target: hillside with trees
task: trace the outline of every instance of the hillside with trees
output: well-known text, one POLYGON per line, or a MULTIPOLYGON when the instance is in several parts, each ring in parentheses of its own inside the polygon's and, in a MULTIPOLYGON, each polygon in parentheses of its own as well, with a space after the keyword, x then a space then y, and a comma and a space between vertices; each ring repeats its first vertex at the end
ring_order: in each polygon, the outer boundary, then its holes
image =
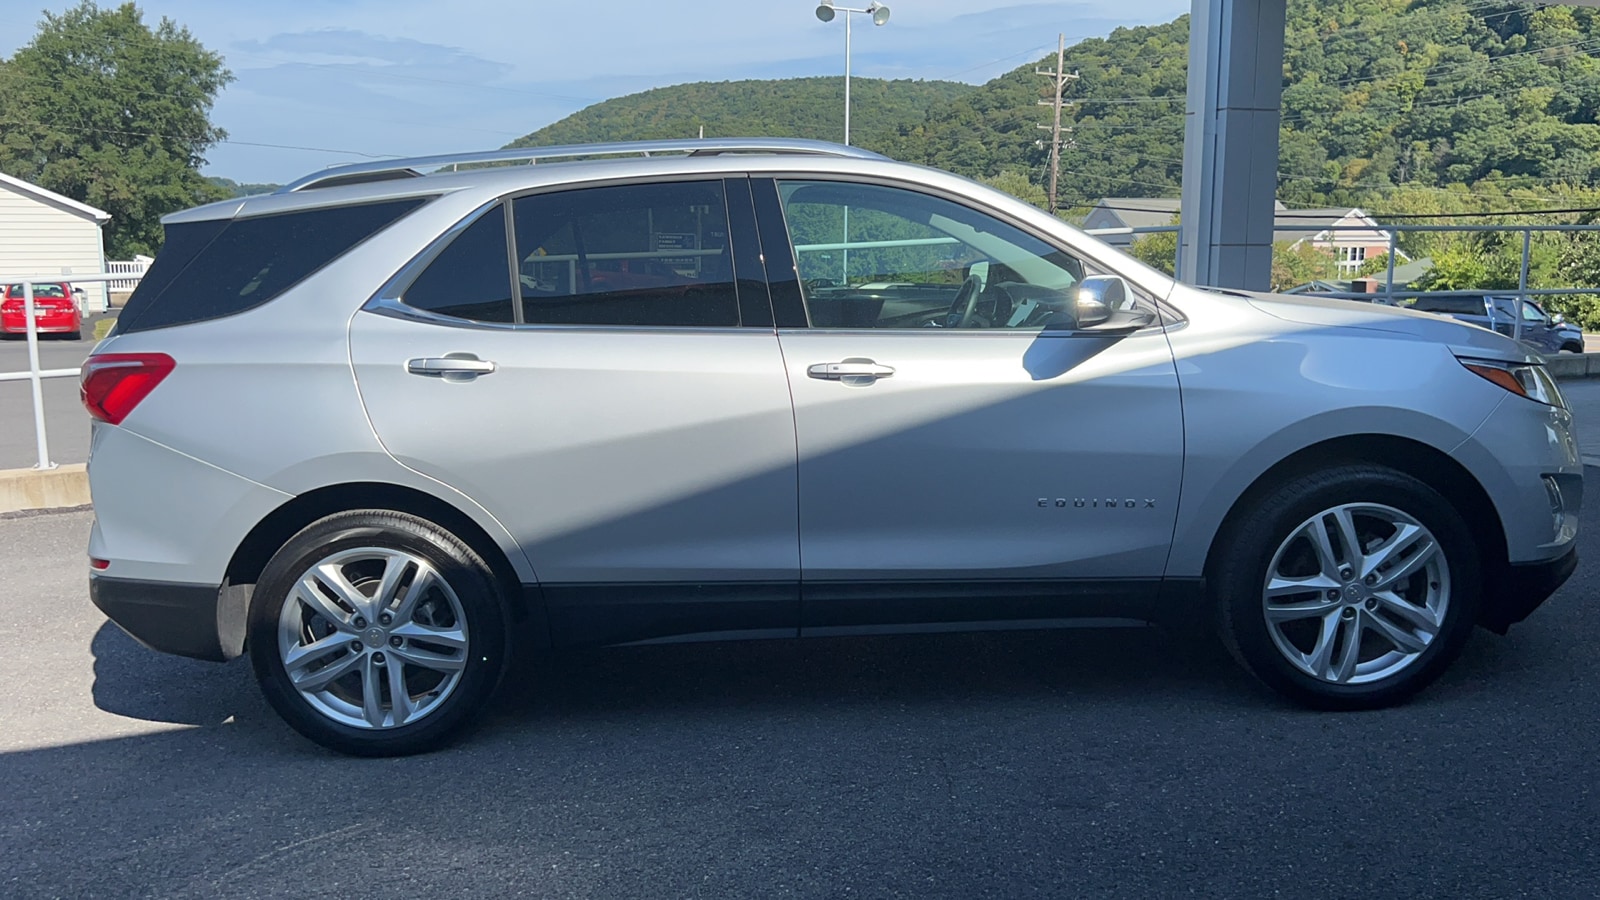
MULTIPOLYGON (((1549 185, 1589 186, 1600 174, 1600 21, 1595 9, 1483 0, 1289 0, 1280 160, 1280 199, 1292 206, 1364 205, 1403 186, 1503 197, 1522 191, 1550 194, 1549 185)), ((1069 88, 1065 122, 1072 143, 1063 152, 1062 204, 1065 208, 1107 196, 1176 195, 1180 182, 1187 65, 1188 16, 1167 24, 1122 29, 1068 47, 1065 67, 1081 76, 1069 88)), ((1044 184, 1047 150, 1036 127, 1049 113, 1037 105, 1049 86, 1034 70, 1055 65, 1051 54, 974 88, 952 83, 855 79, 853 143, 900 158, 991 180, 1021 175, 1034 185, 1044 184)), ((839 140, 842 78, 685 84, 606 101, 523 138, 513 146, 695 135, 703 123, 707 136, 758 135, 839 140)))
MULTIPOLYGON (((705 137, 790 137, 834 141, 843 140, 843 79, 836 76, 790 79, 695 83, 659 88, 598 103, 510 143, 510 148, 595 142, 697 137, 703 126, 705 137)), ((971 85, 954 82, 853 78, 852 83, 852 143, 872 149, 884 145, 892 135, 923 121, 929 108, 980 89, 971 85)))

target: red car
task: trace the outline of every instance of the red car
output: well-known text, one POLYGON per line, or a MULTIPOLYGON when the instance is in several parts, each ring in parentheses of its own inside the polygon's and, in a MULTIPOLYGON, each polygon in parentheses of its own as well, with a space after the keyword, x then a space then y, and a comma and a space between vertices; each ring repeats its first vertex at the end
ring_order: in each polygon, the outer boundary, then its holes
MULTIPOLYGON (((36 326, 39 333, 64 333, 74 340, 81 338, 82 322, 81 315, 70 284, 65 283, 38 283, 33 286, 36 326)), ((25 304, 23 284, 4 285, 0 295, 0 334, 24 334, 26 330, 25 304)))

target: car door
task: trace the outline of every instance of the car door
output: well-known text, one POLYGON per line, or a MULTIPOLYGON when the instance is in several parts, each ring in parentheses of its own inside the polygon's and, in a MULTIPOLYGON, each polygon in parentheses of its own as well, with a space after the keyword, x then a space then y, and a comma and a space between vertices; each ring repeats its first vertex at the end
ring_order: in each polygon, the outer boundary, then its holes
POLYGON ((1510 337, 1528 339, 1520 322, 1516 299, 1511 297, 1492 296, 1485 298, 1492 329, 1510 337))
POLYGON ((798 445, 803 632, 824 633, 891 627, 971 627, 975 624, 1143 614, 1163 574, 1175 520, 1183 457, 1182 415, 1174 362, 1154 304, 1119 279, 1095 278, 1094 291, 1114 310, 1098 328, 1080 327, 1076 300, 1094 272, 1060 247, 993 214, 910 186, 796 178, 754 181, 766 260, 795 409, 798 445))
POLYGON ((1560 348, 1560 341, 1551 321, 1544 311, 1530 301, 1520 300, 1517 305, 1521 319, 1521 339, 1533 344, 1545 353, 1557 353, 1560 348))
POLYGON ((789 391, 761 272, 748 184, 741 178, 576 188, 504 199, 463 223, 355 317, 350 330, 351 355, 363 399, 381 442, 400 463, 457 489, 488 510, 516 536, 537 573, 555 639, 564 643, 610 643, 714 633, 793 635, 797 626, 796 448, 789 391))

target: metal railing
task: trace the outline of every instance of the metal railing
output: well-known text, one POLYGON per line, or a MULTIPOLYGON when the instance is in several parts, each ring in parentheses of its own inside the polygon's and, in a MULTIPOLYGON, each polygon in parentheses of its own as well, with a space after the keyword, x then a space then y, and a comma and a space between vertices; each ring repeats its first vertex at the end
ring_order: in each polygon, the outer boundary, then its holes
POLYGON ((81 371, 79 367, 45 370, 40 367, 34 285, 38 283, 59 284, 65 279, 74 284, 130 280, 128 273, 99 273, 92 275, 40 275, 20 277, 5 276, 5 284, 22 284, 24 297, 24 311, 29 368, 26 372, 0 373, 0 382, 29 380, 31 388, 38 462, 32 467, 36 470, 50 470, 58 467, 50 460, 49 455, 42 386, 43 380, 49 378, 78 377, 81 371))
MULTIPOLYGON (((1505 296, 1512 294, 1522 297, 1594 294, 1600 295, 1600 286, 1557 288, 1530 288, 1528 284, 1533 237, 1535 233, 1560 232, 1600 232, 1600 224, 1513 225, 1509 224, 1463 225, 1408 225, 1404 224, 1354 225, 1304 225, 1274 223, 1274 232, 1301 231, 1311 234, 1342 232, 1387 232, 1387 262, 1383 290, 1379 292, 1316 292, 1316 296, 1366 300, 1378 298, 1393 306, 1395 293, 1411 298, 1460 294, 1464 291, 1505 296), (1433 291, 1421 291, 1402 288, 1397 292, 1394 280, 1399 235, 1403 232, 1428 233, 1492 233, 1505 232, 1522 235, 1518 288, 1480 288, 1433 291)), ((1099 237, 1125 234, 1134 236, 1161 233, 1178 233, 1179 225, 1087 229, 1086 233, 1099 237)), ((1174 255, 1174 272, 1181 267, 1181 241, 1174 255)))

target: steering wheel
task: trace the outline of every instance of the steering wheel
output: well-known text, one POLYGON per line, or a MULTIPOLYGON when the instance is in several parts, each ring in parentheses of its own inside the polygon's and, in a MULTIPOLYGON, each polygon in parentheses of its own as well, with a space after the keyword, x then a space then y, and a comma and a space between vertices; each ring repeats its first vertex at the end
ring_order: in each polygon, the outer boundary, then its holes
POLYGON ((945 327, 966 328, 975 316, 977 306, 982 290, 982 280, 975 274, 969 276, 961 286, 946 316, 945 327))

